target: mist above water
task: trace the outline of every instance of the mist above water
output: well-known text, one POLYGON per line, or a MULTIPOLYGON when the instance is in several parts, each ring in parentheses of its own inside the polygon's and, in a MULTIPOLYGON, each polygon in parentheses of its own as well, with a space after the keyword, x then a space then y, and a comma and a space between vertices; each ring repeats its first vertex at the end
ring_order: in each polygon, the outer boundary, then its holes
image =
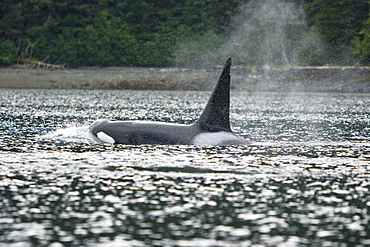
POLYGON ((279 68, 306 64, 308 61, 312 62, 312 57, 317 57, 325 48, 317 33, 313 29, 309 29, 306 23, 304 12, 301 4, 283 1, 273 0, 253 0, 240 7, 239 12, 234 18, 229 29, 225 35, 218 35, 212 32, 207 33, 196 39, 182 41, 177 52, 177 60, 179 64, 190 65, 201 65, 218 64, 227 57, 233 57, 236 63, 246 65, 251 68, 272 67, 279 68))

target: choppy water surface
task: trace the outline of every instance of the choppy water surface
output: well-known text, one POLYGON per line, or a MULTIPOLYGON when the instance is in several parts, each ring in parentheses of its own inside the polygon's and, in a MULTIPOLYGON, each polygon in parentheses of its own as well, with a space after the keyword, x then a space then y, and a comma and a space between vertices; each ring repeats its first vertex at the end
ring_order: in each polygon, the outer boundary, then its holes
POLYGON ((164 121, 178 123, 191 123, 196 119, 208 99, 209 92, 117 91, 2 90, 0 96, 0 245, 33 246, 79 246, 250 246, 303 246, 363 246, 370 245, 370 95, 344 94, 256 94, 232 92, 232 125, 235 132, 250 140, 254 145, 243 147, 149 146, 133 146, 98 144, 91 139, 86 127, 97 118, 108 118, 164 121))

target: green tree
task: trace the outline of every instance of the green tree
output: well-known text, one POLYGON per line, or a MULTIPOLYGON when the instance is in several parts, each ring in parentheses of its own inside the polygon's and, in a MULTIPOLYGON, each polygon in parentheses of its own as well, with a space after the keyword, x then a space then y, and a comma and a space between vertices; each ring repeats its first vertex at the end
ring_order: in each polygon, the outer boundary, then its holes
POLYGON ((128 12, 120 11, 123 20, 129 24, 133 32, 138 43, 137 49, 138 59, 137 61, 139 65, 150 66, 158 66, 169 65, 178 62, 177 55, 178 45, 183 44, 185 40, 195 40, 202 36, 210 33, 214 33, 221 37, 227 30, 228 25, 239 4, 244 1, 240 0, 225 1, 217 0, 212 1, 206 0, 188 0, 184 1, 166 0, 143 0, 141 1, 126 1, 124 7, 129 10, 128 12))
POLYGON ((353 63, 354 56, 353 55, 353 49, 351 41, 355 38, 364 26, 364 23, 367 18, 369 11, 369 7, 368 0, 315 0, 305 5, 305 11, 309 21, 309 25, 315 28, 320 33, 322 38, 328 45, 326 52, 326 63, 336 63, 340 64, 353 63))
POLYGON ((363 61, 368 61, 368 24, 364 25, 369 9, 368 0, 232 0, 228 1, 220 0, 120 0, 2 0, 0 4, 0 64, 11 64, 32 43, 32 56, 39 59, 49 57, 50 63, 68 63, 72 66, 94 65, 113 66, 125 65, 154 66, 165 66, 175 64, 214 63, 221 60, 226 56, 233 55, 240 64, 261 66, 265 64, 280 65, 294 64, 298 61, 303 64, 342 63, 353 63, 353 49, 363 61), (306 28, 302 12, 294 7, 305 4, 305 12, 311 28, 306 28), (321 45, 317 47, 318 42, 315 33, 319 33, 322 39, 321 45), (250 9, 239 9, 243 5, 250 9), (239 15, 244 10, 246 14, 239 15), (234 18, 240 15, 242 19, 234 18))
POLYGON ((52 43, 56 44, 55 48, 49 48, 48 51, 51 55, 51 59, 59 63, 68 63, 73 66, 92 66, 96 65, 111 66, 128 65, 134 60, 135 40, 130 33, 128 25, 123 22, 120 18, 112 16, 105 10, 104 10, 91 20, 91 24, 84 27, 76 27, 64 28, 63 31, 52 43))
POLYGON ((10 65, 16 62, 17 60, 16 47, 14 43, 8 40, 0 40, 0 65, 10 65))
POLYGON ((359 32, 360 36, 355 37, 353 41, 353 43, 355 47, 355 51, 358 56, 359 57, 362 64, 370 65, 370 14, 369 17, 365 24, 364 28, 359 32))
MULTIPOLYGON (((33 57, 41 59, 48 56, 51 63, 68 63, 73 66, 90 65, 120 65, 131 64, 145 66, 160 66, 173 64, 177 44, 183 39, 211 33, 221 37, 223 33, 227 32, 227 26, 236 8, 244 0, 232 0, 227 2, 219 0, 188 0, 184 1, 168 0, 124 0, 120 1, 108 0, 5 0, 0 2, 0 39, 8 44, 13 43, 13 50, 15 45, 19 55, 24 52, 29 44, 36 44, 33 48, 33 57)), ((5 53, 0 56, 5 57, 5 53)))

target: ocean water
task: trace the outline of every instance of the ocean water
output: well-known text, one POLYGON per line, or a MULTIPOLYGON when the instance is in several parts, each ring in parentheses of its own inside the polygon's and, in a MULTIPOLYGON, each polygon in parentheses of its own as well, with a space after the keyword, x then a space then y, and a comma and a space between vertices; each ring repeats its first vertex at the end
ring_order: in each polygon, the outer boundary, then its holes
POLYGON ((251 146, 210 147, 206 146, 161 146, 151 145, 133 146, 96 143, 89 134, 88 127, 95 119, 106 118, 128 120, 146 120, 188 124, 196 120, 206 103, 211 92, 141 91, 25 90, 0 89, 0 246, 369 246, 370 241, 370 97, 366 94, 345 94, 263 93, 231 92, 231 124, 234 132, 251 141, 251 146))

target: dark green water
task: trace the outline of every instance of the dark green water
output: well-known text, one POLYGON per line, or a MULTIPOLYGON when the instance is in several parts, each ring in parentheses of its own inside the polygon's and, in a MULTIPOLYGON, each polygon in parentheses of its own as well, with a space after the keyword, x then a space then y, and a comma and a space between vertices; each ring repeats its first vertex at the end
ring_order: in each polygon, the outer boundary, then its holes
POLYGON ((95 143, 88 134, 87 126, 97 118, 115 118, 125 120, 149 120, 179 123, 191 123, 196 119, 208 99, 209 92, 118 91, 0 90, 0 246, 240 246, 370 246, 370 96, 365 94, 309 94, 287 93, 255 94, 232 92, 231 120, 234 131, 252 142, 252 146, 240 147, 154 146, 117 146, 95 143))

